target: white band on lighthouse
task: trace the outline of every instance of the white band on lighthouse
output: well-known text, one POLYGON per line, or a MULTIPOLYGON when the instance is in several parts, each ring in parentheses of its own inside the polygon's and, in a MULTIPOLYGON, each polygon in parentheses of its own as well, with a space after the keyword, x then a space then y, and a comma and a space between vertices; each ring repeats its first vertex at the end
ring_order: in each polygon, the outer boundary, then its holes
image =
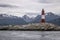
POLYGON ((42 19, 45 19, 45 15, 42 15, 42 19))

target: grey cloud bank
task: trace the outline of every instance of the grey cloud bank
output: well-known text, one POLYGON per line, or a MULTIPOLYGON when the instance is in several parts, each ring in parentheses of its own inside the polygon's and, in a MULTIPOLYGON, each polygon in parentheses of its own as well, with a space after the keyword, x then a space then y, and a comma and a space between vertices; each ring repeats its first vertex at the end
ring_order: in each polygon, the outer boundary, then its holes
POLYGON ((0 4, 0 7, 4 7, 15 8, 19 6, 17 6, 6 4, 0 4))
MULTIPOLYGON (((59 14, 60 12, 59 10, 60 10, 60 0, 0 0, 0 13, 2 13, 5 12, 6 14, 16 15, 16 16, 23 16, 24 14, 26 14, 26 13, 32 13, 33 15, 35 15, 34 13, 41 13, 41 10, 43 8, 45 9, 45 12, 54 12, 54 13, 59 14), (17 7, 17 6, 19 6, 17 7), (19 8, 18 8, 19 7, 19 8), (15 12, 16 12, 16 13, 15 12)), ((36 14, 37 16, 38 14, 36 14)), ((31 14, 28 14, 31 15, 31 14)))

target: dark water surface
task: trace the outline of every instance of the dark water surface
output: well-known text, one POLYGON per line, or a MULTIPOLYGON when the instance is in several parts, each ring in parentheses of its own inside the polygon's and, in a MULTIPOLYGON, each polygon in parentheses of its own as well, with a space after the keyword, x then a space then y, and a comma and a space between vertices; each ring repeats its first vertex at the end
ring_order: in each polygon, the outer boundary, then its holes
POLYGON ((60 40, 60 31, 49 31, 51 32, 43 31, 0 31, 0 40, 60 40))

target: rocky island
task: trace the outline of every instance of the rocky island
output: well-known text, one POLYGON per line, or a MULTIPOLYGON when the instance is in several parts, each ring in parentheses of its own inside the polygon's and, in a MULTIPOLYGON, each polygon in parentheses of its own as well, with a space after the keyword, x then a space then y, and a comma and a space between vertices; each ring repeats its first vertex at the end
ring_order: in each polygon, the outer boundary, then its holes
POLYGON ((50 23, 43 23, 45 24, 39 23, 31 23, 33 24, 21 25, 12 25, 0 26, 0 30, 17 30, 30 31, 35 31, 33 30, 38 31, 60 31, 60 26, 55 25, 50 23))

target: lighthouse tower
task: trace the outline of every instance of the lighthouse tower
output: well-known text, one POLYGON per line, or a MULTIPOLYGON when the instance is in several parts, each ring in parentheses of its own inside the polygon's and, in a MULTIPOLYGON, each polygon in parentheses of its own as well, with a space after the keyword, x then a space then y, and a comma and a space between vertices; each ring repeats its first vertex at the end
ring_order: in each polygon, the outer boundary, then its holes
POLYGON ((41 23, 45 23, 45 13, 44 9, 42 9, 41 18, 41 23))

